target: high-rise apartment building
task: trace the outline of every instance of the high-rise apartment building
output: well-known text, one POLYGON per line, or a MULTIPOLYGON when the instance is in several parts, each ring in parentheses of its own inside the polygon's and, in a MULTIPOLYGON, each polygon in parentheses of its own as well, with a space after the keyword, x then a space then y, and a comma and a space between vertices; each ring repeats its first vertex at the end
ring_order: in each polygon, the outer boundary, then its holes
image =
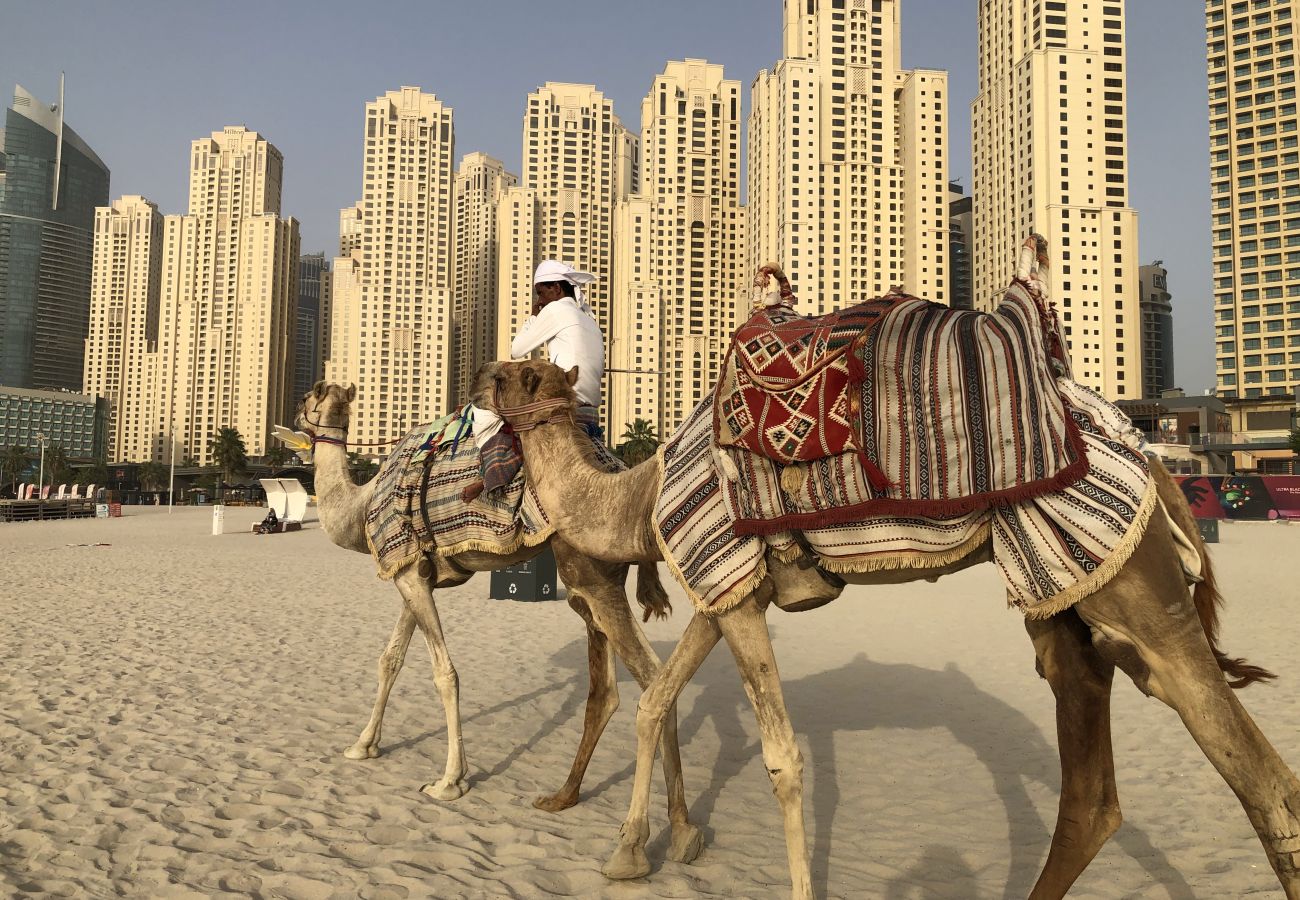
POLYGON ((474 373, 485 363, 496 359, 499 268, 498 213, 506 191, 517 183, 517 177, 507 172, 502 162, 476 151, 464 157, 456 174, 454 199, 455 207, 455 259, 451 339, 452 353, 450 384, 454 403, 462 402, 474 373))
POLYGON ((947 212, 949 98, 946 71, 901 68, 900 0, 784 0, 783 57, 771 71, 761 71, 753 82, 748 141, 748 257, 755 266, 773 260, 784 266, 804 313, 819 313, 884 294, 896 285, 926 299, 947 302, 948 217, 947 212))
POLYGON ((64 122, 62 110, 45 104, 18 85, 0 133, 0 384, 23 388, 82 390, 84 369, 84 345, 88 325, 93 244, 96 208, 109 204, 109 170, 89 146, 64 122))
POLYGON ((1162 391, 1175 388, 1173 325, 1171 296, 1167 284, 1167 271, 1160 260, 1148 265, 1141 266, 1139 272, 1143 379, 1142 398, 1159 398, 1162 391))
POLYGON ((637 418, 649 421, 663 438, 672 432, 713 386, 728 342, 749 299, 743 247, 744 209, 739 205, 740 83, 725 78, 722 66, 690 59, 667 64, 642 102, 641 137, 641 190, 618 206, 615 223, 615 290, 609 343, 608 408, 612 442, 637 418))
POLYGON ((156 371, 163 241, 163 218, 155 204, 141 196, 125 196, 96 211, 89 330, 85 348, 85 393, 108 400, 107 460, 140 462, 154 459, 158 440, 154 403, 158 388, 156 371))
POLYGON ((1300 388, 1300 148, 1297 133, 1295 26, 1300 7, 1298 0, 1206 0, 1214 298, 1216 337, 1217 393, 1224 398, 1258 398, 1292 395, 1300 388))
POLYGON ((533 269, 541 259, 558 259, 595 276, 595 282, 583 289, 606 336, 610 335, 614 272, 614 218, 618 202, 637 189, 639 173, 638 142, 615 115, 612 101, 591 85, 549 82, 528 95, 523 119, 522 162, 519 185, 507 190, 501 203, 497 339, 496 356, 506 360, 513 335, 531 310, 533 269))
POLYGON ((1136 212, 1128 205, 1124 0, 979 0, 979 87, 972 109, 975 231, 974 290, 976 307, 990 309, 1012 277, 1020 243, 1033 231, 1046 237, 1052 261, 1051 289, 1070 348, 1074 377, 1113 400, 1138 398, 1142 390, 1136 212))
POLYGON ((331 337, 327 379, 342 383, 355 383, 359 390, 350 421, 350 438, 357 443, 382 444, 447 411, 454 402, 450 371, 453 273, 453 111, 433 95, 407 85, 365 104, 362 197, 355 214, 345 211, 341 219, 340 249, 344 254, 335 266, 331 306, 331 337))
POLYGON ((949 184, 949 305, 955 308, 973 309, 972 281, 973 215, 973 198, 965 194, 960 185, 954 182, 949 184))
POLYGON ((299 260, 297 315, 295 338, 294 375, 291 397, 295 402, 306 394, 324 375, 324 348, 326 343, 322 336, 327 297, 330 289, 330 267, 324 253, 302 255, 299 260))
POLYGON ((192 143, 188 214, 165 216, 159 340, 155 459, 169 459, 174 445, 177 457, 192 456, 205 464, 210 460, 209 443, 222 427, 236 428, 243 439, 250 457, 266 454, 273 425, 291 423, 294 407, 292 395, 299 250, 298 221, 281 217, 282 154, 265 138, 241 126, 230 126, 192 143))

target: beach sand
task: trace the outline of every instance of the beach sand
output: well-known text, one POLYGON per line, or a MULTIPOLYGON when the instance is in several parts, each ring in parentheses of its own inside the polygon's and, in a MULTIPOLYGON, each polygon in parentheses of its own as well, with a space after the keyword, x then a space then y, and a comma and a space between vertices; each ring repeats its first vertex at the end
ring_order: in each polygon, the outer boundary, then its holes
MULTIPOLYGON (((622 703, 594 757, 579 806, 555 815, 533 809, 532 798, 561 785, 576 748, 586 690, 585 644, 579 619, 563 604, 489 601, 486 576, 437 595, 450 651, 459 672, 471 790, 457 802, 439 803, 417 792, 443 770, 446 730, 426 651, 417 635, 391 700, 379 759, 355 763, 341 756, 365 724, 375 690, 375 664, 400 608, 396 589, 376 579, 370 558, 331 546, 313 517, 303 532, 265 537, 246 533, 265 510, 230 507, 224 536, 211 536, 211 509, 126 507, 123 519, 0 525, 0 894, 74 896, 428 897, 783 897, 789 893, 780 814, 762 766, 757 728, 729 654, 717 648, 681 698, 680 714, 687 799, 708 844, 695 865, 665 862, 666 818, 661 775, 655 772, 649 878, 614 884, 600 876, 630 798, 637 687, 620 667, 622 703)), ((805 805, 815 886, 822 896, 900 899, 1025 897, 1046 855, 1060 791, 1052 696, 1037 675, 1019 613, 1007 610, 997 570, 985 565, 932 584, 848 589, 836 604, 805 614, 769 613, 790 712, 805 760, 805 805)), ((1240 806, 1172 713, 1118 676, 1113 707, 1116 764, 1126 822, 1078 882, 1072 898, 1281 898, 1281 892, 1240 806)), ((1248 689, 1241 699, 1293 769, 1300 769, 1300 667, 1297 633, 1300 526, 1228 523, 1212 552, 1227 594, 1222 640, 1228 651, 1279 671, 1278 684, 1248 689)), ((689 617, 689 605, 664 571, 677 613, 647 630, 664 658, 689 617)))

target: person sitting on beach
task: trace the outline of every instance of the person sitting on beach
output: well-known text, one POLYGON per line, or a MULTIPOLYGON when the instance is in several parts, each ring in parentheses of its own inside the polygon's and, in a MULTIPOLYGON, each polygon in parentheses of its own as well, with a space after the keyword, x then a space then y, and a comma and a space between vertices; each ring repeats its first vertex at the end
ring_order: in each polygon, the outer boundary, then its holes
MULTIPOLYGON (((531 314, 511 343, 511 359, 523 359, 541 347, 546 347, 551 362, 565 370, 578 366, 578 380, 574 388, 579 404, 579 421, 596 440, 603 436, 596 416, 602 400, 601 384, 604 372, 604 338, 591 307, 582 293, 581 286, 594 282, 596 277, 557 260, 544 260, 537 267, 534 277, 535 296, 531 314)), ((513 434, 501 431, 502 421, 494 412, 474 407, 473 412, 473 436, 481 455, 480 480, 463 490, 462 499, 468 503, 485 489, 490 491, 503 487, 511 481, 522 465, 522 459, 513 434)))
POLYGON ((272 507, 265 518, 255 529, 258 534, 270 534, 276 532, 278 525, 278 516, 272 507))

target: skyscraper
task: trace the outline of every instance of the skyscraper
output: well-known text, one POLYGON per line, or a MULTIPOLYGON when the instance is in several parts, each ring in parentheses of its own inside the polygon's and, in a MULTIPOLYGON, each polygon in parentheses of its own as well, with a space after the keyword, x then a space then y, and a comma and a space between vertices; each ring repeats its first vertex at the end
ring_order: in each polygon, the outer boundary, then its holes
POLYGON ((266 454, 272 426, 291 422, 299 246, 298 221, 280 217, 283 160, 279 151, 260 135, 241 126, 229 126, 191 144, 189 214, 165 216, 163 274, 158 352, 159 384, 155 429, 158 436, 155 459, 169 459, 174 439, 178 458, 189 455, 205 464, 210 458, 209 443, 224 426, 239 430, 250 457, 266 454))
POLYGON ((899 285, 914 295, 947 302, 947 131, 949 102, 946 71, 901 68, 900 0, 784 0, 784 56, 771 71, 761 71, 753 82, 748 155, 748 257, 754 266, 773 260, 784 265, 804 313, 819 313, 878 296, 899 285))
POLYGON ((974 294, 977 308, 990 309, 1012 276, 1020 244, 1033 231, 1046 237, 1052 259, 1051 289, 1071 351, 1074 377, 1113 400, 1138 398, 1142 388, 1138 303, 1137 214, 1128 204, 1126 140, 1126 85, 1123 0, 979 0, 979 86, 972 108, 975 237, 974 294))
POLYGON ((1256 398, 1293 395, 1300 387, 1300 154, 1296 97, 1297 66, 1293 30, 1300 11, 1298 0, 1277 0, 1272 3, 1206 0, 1210 128, 1210 159, 1217 380, 1217 393, 1224 398, 1256 398))
POLYGON ((1160 260, 1140 267, 1140 291, 1141 333, 1143 360, 1143 398, 1159 398, 1162 391, 1175 387, 1174 349, 1171 295, 1167 285, 1167 271, 1160 260))
POLYGON ((294 377, 291 399, 295 401, 305 395, 324 374, 322 328, 326 312, 325 301, 329 292, 330 267, 324 253, 301 255, 299 262, 297 314, 295 338, 294 377))
POLYGON ((354 215, 346 211, 341 218, 340 250, 344 253, 335 269, 331 307, 331 337, 327 379, 345 384, 353 381, 360 391, 351 411, 350 438, 357 443, 377 444, 397 438, 418 423, 430 421, 453 406, 450 335, 452 322, 454 129, 452 109, 419 88, 404 86, 365 105, 362 198, 354 215))
POLYGON ((564 261, 597 277, 595 283, 584 289, 603 332, 609 336, 614 272, 613 222, 617 203, 637 189, 639 173, 637 138, 625 129, 607 98, 592 85, 549 82, 528 95, 523 121, 521 184, 507 191, 502 201, 501 246, 498 299, 497 357, 505 359, 514 333, 532 308, 532 272, 538 260, 550 258, 564 261))
POLYGON ((615 290, 608 352, 611 369, 607 402, 612 441, 637 418, 651 422, 662 437, 671 433, 712 387, 728 341, 737 326, 748 280, 743 250, 744 209, 739 205, 740 83, 725 79, 722 66, 690 59, 667 64, 642 102, 641 140, 642 190, 618 205, 615 222, 615 290))
POLYGON ((517 183, 517 177, 505 171, 502 162, 477 151, 465 156, 456 175, 454 196, 455 210, 454 254, 455 258, 451 344, 453 355, 450 383, 454 403, 462 402, 473 374, 486 362, 496 359, 499 268, 498 211, 506 190, 517 183))
POLYGON ((952 182, 949 187, 949 304, 955 308, 969 309, 973 307, 972 287, 971 254, 973 242, 973 220, 972 197, 965 194, 959 184, 952 182))
POLYGON ((0 384, 25 388, 82 390, 85 341, 88 323, 95 209, 109 203, 109 170, 89 146, 65 123, 61 108, 46 105, 19 85, 15 87, 12 107, 6 111, 5 127, 0 133, 0 384))
POLYGON ((85 350, 85 393, 107 399, 109 414, 107 441, 108 462, 154 460, 161 435, 156 431, 157 357, 163 241, 163 218, 155 204, 141 196, 125 196, 96 211, 89 330, 85 350))

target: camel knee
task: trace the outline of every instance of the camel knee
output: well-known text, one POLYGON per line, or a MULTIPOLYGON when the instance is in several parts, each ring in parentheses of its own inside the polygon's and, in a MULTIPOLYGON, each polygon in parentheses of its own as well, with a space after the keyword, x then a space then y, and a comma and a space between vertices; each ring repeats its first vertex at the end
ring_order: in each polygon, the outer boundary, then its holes
POLYGON ((797 746, 792 739, 789 743, 784 742, 770 751, 764 749, 764 762, 773 791, 778 800, 783 802, 800 798, 802 793, 803 759, 797 746))

